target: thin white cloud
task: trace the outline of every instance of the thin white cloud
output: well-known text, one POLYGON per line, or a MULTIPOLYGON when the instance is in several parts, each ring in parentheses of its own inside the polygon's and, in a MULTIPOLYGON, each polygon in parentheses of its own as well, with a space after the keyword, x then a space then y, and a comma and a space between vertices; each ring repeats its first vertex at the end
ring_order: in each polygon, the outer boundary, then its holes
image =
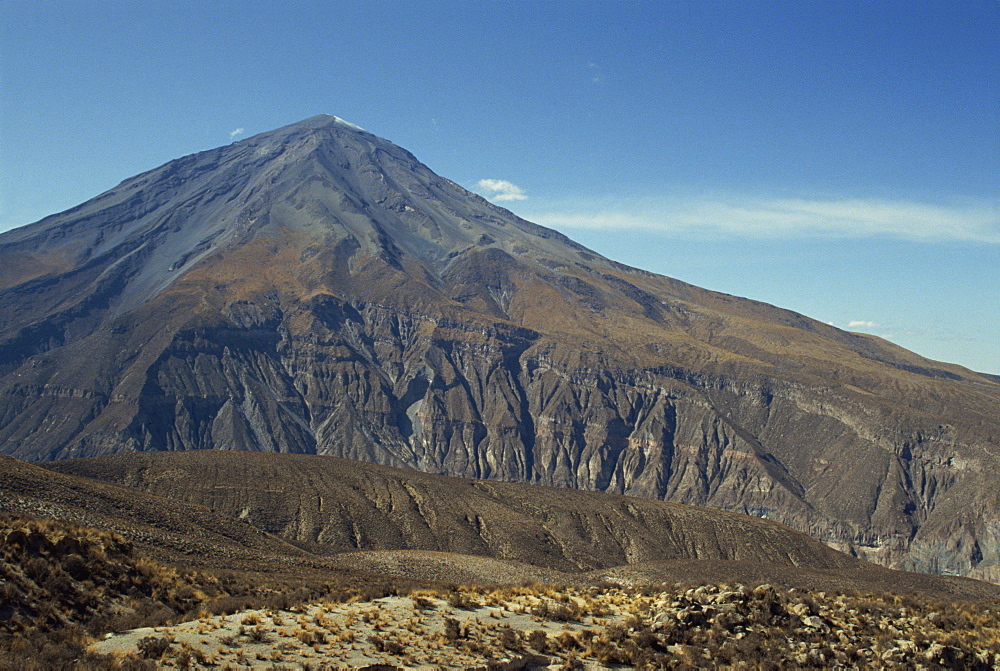
POLYGON ((233 139, 240 135, 244 134, 244 128, 240 127, 233 130, 229 133, 230 138, 233 139))
POLYGON ((523 189, 509 181, 496 179, 482 179, 478 181, 477 186, 487 193, 487 199, 498 201, 504 201, 525 200, 529 197, 523 193, 523 189))
POLYGON ((591 82, 595 84, 601 83, 603 80, 600 67, 596 62, 588 62, 587 65, 591 82))
POLYGON ((727 198, 680 198, 646 201, 637 206, 609 207, 584 213, 579 206, 570 211, 548 212, 530 216, 537 223, 558 228, 653 230, 671 234, 709 234, 767 238, 784 238, 801 236, 858 237, 886 236, 924 240, 955 240, 1000 243, 1000 214, 995 205, 983 204, 948 206, 898 201, 853 199, 827 200, 731 197, 727 198))
POLYGON ((847 323, 847 328, 877 328, 881 325, 878 323, 873 321, 863 320, 852 320, 847 323))

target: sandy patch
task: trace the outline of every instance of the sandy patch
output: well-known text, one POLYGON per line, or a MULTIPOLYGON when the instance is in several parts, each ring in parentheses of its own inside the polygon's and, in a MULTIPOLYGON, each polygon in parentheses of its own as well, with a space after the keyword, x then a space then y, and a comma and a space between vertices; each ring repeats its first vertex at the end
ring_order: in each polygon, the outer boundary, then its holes
POLYGON ((513 595, 499 603, 495 598, 464 595, 465 603, 452 603, 434 596, 386 597, 372 601, 343 604, 319 603, 285 611, 253 610, 225 616, 211 616, 171 626, 138 629, 110 636, 92 646, 95 653, 123 655, 132 654, 160 660, 162 667, 177 666, 182 658, 197 667, 234 668, 353 668, 382 664, 418 669, 477 667, 492 661, 519 665, 521 660, 543 668, 552 660, 540 652, 547 640, 603 628, 613 621, 623 620, 629 613, 606 603, 588 605, 583 597, 550 597, 541 593, 513 595), (158 643, 163 649, 160 655, 150 638, 170 643, 158 643))

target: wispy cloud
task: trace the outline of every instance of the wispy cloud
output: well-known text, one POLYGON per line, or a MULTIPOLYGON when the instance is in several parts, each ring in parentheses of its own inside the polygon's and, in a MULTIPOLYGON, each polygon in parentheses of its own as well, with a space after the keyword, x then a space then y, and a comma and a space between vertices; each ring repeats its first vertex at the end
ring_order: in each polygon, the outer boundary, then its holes
POLYGON ((556 227, 599 229, 643 229, 675 234, 712 234, 780 238, 800 236, 857 237, 888 236, 911 239, 936 240, 958 240, 1000 243, 1000 214, 995 205, 983 204, 949 206, 899 201, 852 199, 829 200, 730 197, 726 198, 680 198, 644 201, 638 206, 609 207, 588 211, 581 207, 529 216, 540 224, 556 227))
POLYGON ((595 62, 588 62, 587 64, 588 76, 590 77, 590 81, 594 84, 602 83, 603 79, 600 66, 595 62))
POLYGON ((229 135, 231 139, 234 139, 240 135, 244 134, 244 128, 240 127, 230 131, 229 135))
POLYGON ((521 188, 509 181, 496 179, 480 179, 476 185, 486 193, 487 198, 497 201, 505 201, 526 200, 528 197, 521 188))
POLYGON ((877 328, 881 325, 874 321, 862 320, 850 320, 847 324, 847 328, 877 328))

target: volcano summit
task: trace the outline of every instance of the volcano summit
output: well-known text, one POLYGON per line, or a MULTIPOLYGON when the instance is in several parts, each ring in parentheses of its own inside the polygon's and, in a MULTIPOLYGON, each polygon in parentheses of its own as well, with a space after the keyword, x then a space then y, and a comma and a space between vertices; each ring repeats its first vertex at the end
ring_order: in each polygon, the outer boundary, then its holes
POLYGON ((953 365, 933 362, 872 336, 849 333, 784 309, 709 291, 615 263, 554 231, 532 224, 435 174, 406 151, 335 117, 319 116, 232 144, 179 159, 130 179, 81 206, 0 235, 0 451, 22 459, 40 461, 132 451, 211 449, 319 453, 460 476, 601 490, 734 510, 781 521, 833 546, 893 567, 1000 579, 1000 494, 994 484, 1000 465, 1000 381, 953 365))

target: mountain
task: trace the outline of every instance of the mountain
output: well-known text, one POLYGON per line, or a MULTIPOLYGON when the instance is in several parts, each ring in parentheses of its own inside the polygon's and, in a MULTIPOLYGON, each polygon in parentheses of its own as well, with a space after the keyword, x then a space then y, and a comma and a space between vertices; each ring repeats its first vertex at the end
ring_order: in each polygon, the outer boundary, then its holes
POLYGON ((1000 494, 994 484, 1000 461, 1000 383, 996 378, 921 357, 872 336, 848 333, 784 309, 717 293, 615 263, 548 229, 529 223, 438 176, 403 149, 334 117, 320 116, 220 148, 184 157, 131 179, 78 207, 0 235, 0 452, 36 462, 135 451, 215 449, 317 453, 459 476, 596 490, 715 507, 778 520, 839 549, 894 567, 1000 579, 1000 494))

